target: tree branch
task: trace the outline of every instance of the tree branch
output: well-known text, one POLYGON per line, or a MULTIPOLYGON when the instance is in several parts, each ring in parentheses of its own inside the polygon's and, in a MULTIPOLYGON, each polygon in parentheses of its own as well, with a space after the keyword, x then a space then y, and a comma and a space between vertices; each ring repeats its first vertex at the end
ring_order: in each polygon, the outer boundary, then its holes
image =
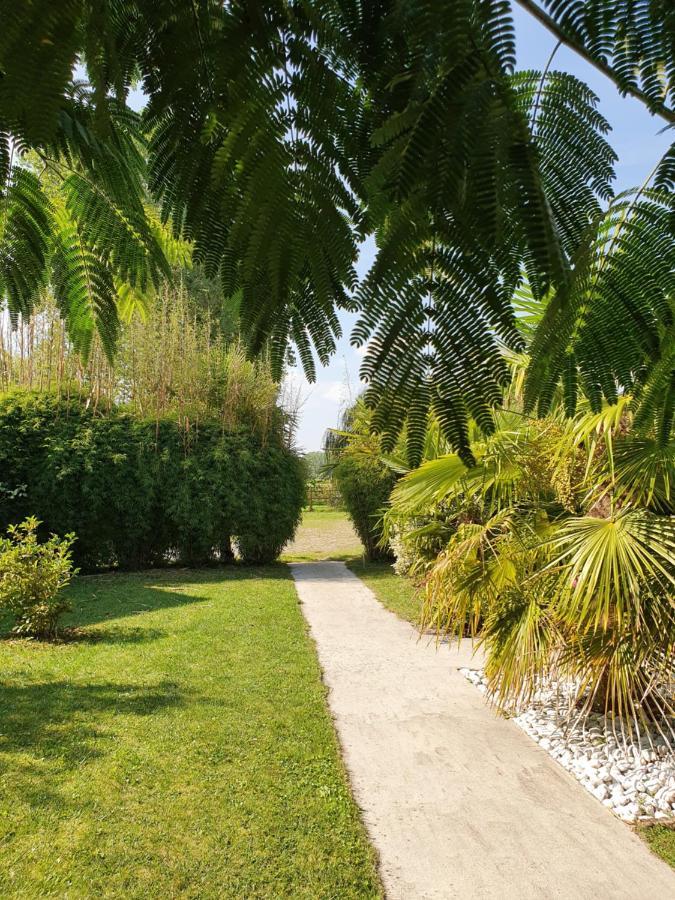
POLYGON ((518 4, 535 18, 561 42, 575 51, 589 63, 613 82, 621 93, 629 94, 646 105, 651 113, 659 116, 671 124, 675 124, 675 110, 655 101, 644 92, 636 86, 620 83, 612 67, 600 60, 593 57, 581 41, 571 36, 548 14, 538 6, 534 0, 515 0, 518 4))

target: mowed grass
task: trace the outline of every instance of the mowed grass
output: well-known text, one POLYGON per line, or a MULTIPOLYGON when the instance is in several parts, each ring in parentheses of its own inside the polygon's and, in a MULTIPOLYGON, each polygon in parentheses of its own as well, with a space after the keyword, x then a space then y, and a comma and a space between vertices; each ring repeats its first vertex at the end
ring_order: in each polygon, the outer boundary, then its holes
POLYGON ((639 833, 649 846, 652 851, 663 859, 666 863, 675 868, 675 823, 671 823, 667 825, 652 825, 639 829, 639 833))
POLYGON ((282 557, 283 561, 340 560, 348 559, 363 554, 363 546, 347 514, 344 510, 318 506, 311 510, 305 509, 294 540, 286 546, 282 557))
POLYGON ((6 640, 0 642, 0 897, 229 898, 364 898, 381 896, 374 858, 346 783, 313 647, 307 634, 286 566, 268 568, 161 572, 80 578, 69 591, 76 609, 69 622, 81 629, 78 639, 55 645, 6 640))
POLYGON ((415 625, 419 625, 422 601, 411 578, 395 574, 390 562, 373 562, 367 561, 362 558, 347 559, 347 565, 376 595, 382 604, 400 617, 415 625))

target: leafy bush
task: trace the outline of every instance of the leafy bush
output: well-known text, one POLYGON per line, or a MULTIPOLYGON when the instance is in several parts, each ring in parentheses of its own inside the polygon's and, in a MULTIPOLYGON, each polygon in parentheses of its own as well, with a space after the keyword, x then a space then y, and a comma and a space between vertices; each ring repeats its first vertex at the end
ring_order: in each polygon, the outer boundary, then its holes
POLYGON ((170 420, 145 421, 117 411, 100 416, 78 400, 59 400, 51 395, 19 392, 0 398, 0 466, 6 486, 25 485, 21 492, 0 492, 0 525, 14 523, 34 513, 44 522, 43 530, 63 535, 74 531, 79 537, 74 549, 76 563, 88 570, 112 566, 136 568, 173 561, 194 565, 231 558, 231 541, 235 540, 245 562, 266 562, 275 558, 298 524, 304 497, 303 467, 299 459, 277 441, 264 443, 260 437, 245 429, 227 430, 219 423, 179 424, 170 420))
POLYGON ((364 546, 368 559, 373 560, 389 558, 391 554, 389 548, 381 546, 382 534, 382 514, 396 480, 394 473, 375 458, 364 455, 344 453, 334 469, 334 476, 349 515, 364 546))
POLYGON ((47 541, 40 543, 37 536, 39 521, 33 516, 17 525, 9 525, 7 538, 0 538, 0 608, 6 608, 15 618, 14 633, 52 639, 56 634, 59 615, 71 608, 61 593, 77 570, 73 570, 71 549, 76 535, 70 534, 62 538, 52 534, 47 541))
POLYGON ((454 523, 443 503, 425 513, 412 516, 403 515, 398 518, 394 509, 389 510, 383 522, 384 533, 395 559, 393 569, 399 575, 420 576, 427 569, 444 549, 454 530, 454 523))
POLYGON ((364 546, 368 560, 391 559, 391 551, 383 536, 383 514, 389 502, 389 497, 397 479, 396 473, 383 461, 380 438, 371 433, 371 414, 362 401, 357 401, 343 416, 342 429, 330 431, 326 438, 326 452, 333 479, 343 500, 345 507, 364 546))

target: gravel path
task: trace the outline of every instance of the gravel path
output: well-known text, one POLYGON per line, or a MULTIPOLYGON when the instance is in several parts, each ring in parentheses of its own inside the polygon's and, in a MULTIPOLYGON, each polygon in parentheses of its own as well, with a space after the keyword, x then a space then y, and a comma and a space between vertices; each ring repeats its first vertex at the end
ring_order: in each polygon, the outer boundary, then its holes
POLYGON ((573 900, 636 900, 675 896, 675 873, 650 853, 639 839, 579 785, 513 723, 495 717, 479 693, 459 672, 458 667, 480 665, 467 647, 438 649, 381 606, 371 591, 340 562, 295 563, 292 568, 303 609, 317 647, 332 710, 354 792, 381 863, 381 874, 389 900, 426 900, 433 897, 491 900, 566 898, 573 900))

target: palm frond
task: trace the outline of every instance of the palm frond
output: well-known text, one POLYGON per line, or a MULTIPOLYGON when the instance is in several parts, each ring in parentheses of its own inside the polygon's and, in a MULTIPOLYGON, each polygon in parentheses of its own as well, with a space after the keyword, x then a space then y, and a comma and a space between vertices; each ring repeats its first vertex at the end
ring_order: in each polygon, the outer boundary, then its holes
POLYGON ((0 289, 6 297, 11 316, 31 315, 42 289, 51 281, 57 303, 68 326, 71 339, 86 358, 96 329, 107 355, 112 358, 118 330, 116 283, 122 292, 133 292, 138 300, 153 291, 160 279, 170 277, 171 269, 163 248, 168 245, 159 226, 145 207, 145 163, 139 117, 112 100, 108 101, 105 139, 98 132, 90 92, 85 86, 69 84, 57 115, 55 129, 30 152, 16 136, 3 131, 0 141, 0 159, 3 181, 0 192, 0 289))
MULTIPOLYGON (((453 64, 444 80, 437 75, 424 102, 416 98, 390 117, 373 136, 384 149, 370 179, 374 207, 383 211, 377 260, 360 287, 357 300, 364 313, 353 335, 356 343, 369 343, 362 374, 371 383, 368 398, 382 420, 401 427, 408 417, 402 410, 416 410, 412 433, 420 432, 419 402, 431 406, 456 450, 470 466, 472 460, 467 440, 469 420, 477 422, 487 434, 493 430, 493 411, 510 379, 503 358, 503 346, 516 352, 523 347, 521 313, 514 312, 512 297, 522 278, 521 262, 536 304, 555 286, 562 290, 593 222, 601 217, 601 202, 610 198, 615 156, 605 138, 609 126, 597 110, 597 99, 583 83, 563 72, 503 74, 498 78, 474 50, 463 62, 453 64), (435 176, 431 185, 422 174, 434 168, 435 176)), ((419 435, 411 445, 418 462, 419 435)), ((569 383, 570 402, 577 389, 569 383)))
POLYGON ((585 517, 571 518, 562 524, 551 544, 555 557, 548 568, 560 571, 556 605, 561 616, 575 622, 580 629, 586 626, 607 628, 613 618, 620 627, 626 621, 637 629, 642 625, 645 606, 649 604, 651 595, 658 592, 668 595, 675 586, 675 519, 655 516, 645 511, 627 508, 608 518, 585 517))
MULTIPOLYGON (((646 190, 636 195, 623 195, 610 205, 597 230, 590 233, 587 242, 581 248, 567 282, 554 292, 531 348, 532 359, 526 391, 527 404, 530 409, 537 401, 542 414, 548 409, 556 386, 561 380, 570 355, 578 372, 579 385, 595 410, 600 410, 603 398, 610 404, 616 403, 620 390, 638 392, 655 380, 668 399, 672 374, 672 341, 667 340, 673 319, 673 301, 675 285, 675 241, 672 230, 673 196, 662 191, 646 190)), ((661 430, 667 437, 672 421, 672 404, 669 400, 662 408, 671 410, 661 430)), ((644 396, 654 398, 654 384, 644 396)), ((574 387, 571 399, 574 407, 577 391, 574 387)))
POLYGON ((675 100, 675 11, 668 0, 646 0, 638 3, 615 0, 527 0, 523 5, 537 14, 541 21, 554 23, 560 29, 559 33, 573 46, 581 50, 613 79, 621 91, 635 95, 654 112, 669 114, 672 122, 675 100))

